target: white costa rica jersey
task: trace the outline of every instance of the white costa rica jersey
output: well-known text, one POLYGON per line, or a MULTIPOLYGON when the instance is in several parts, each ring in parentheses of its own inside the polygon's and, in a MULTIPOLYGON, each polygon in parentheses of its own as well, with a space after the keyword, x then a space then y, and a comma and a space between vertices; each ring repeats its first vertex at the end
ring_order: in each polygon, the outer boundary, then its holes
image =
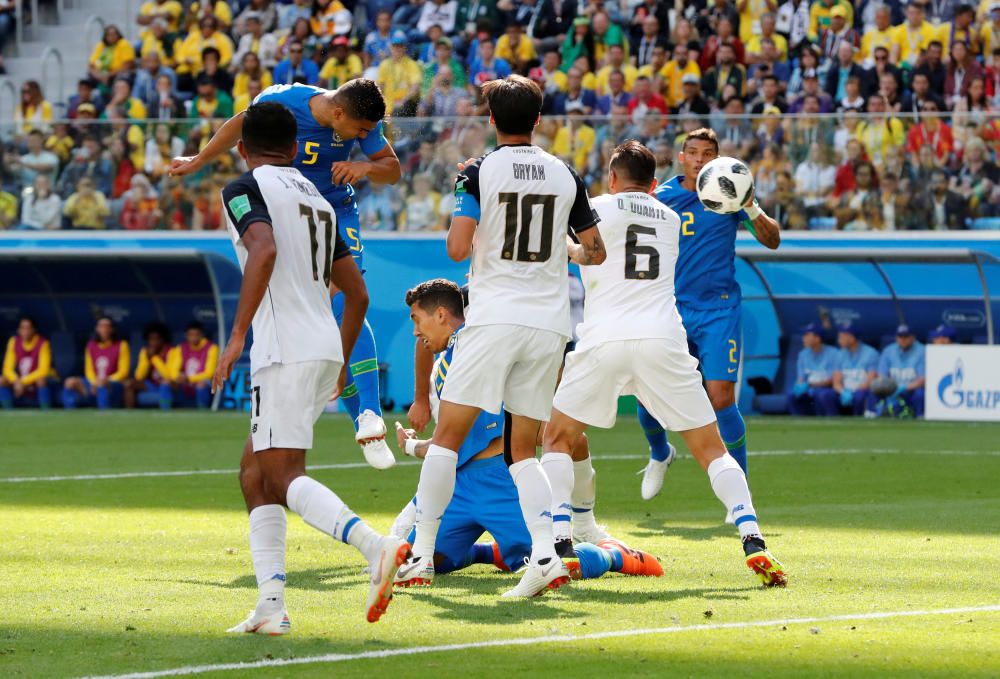
POLYGON ((567 283, 567 252, 565 238, 568 232, 581 232, 595 226, 598 220, 591 206, 582 180, 562 161, 534 145, 502 145, 468 166, 457 178, 455 189, 456 203, 453 215, 474 218, 477 222, 470 267, 468 327, 498 324, 511 324, 555 332, 566 337, 571 337, 569 297, 567 283))
POLYGON ((579 340, 577 346, 583 348, 610 341, 658 338, 686 338, 674 295, 674 272, 679 250, 680 219, 676 213, 648 193, 626 192, 596 197, 592 202, 601 222, 601 234, 607 253, 606 259, 601 265, 579 267, 585 290, 584 319, 577 329, 579 340))
POLYGON ((247 172, 228 184, 222 191, 228 227, 241 269, 245 269, 248 252, 241 239, 249 225, 260 222, 268 224, 272 230, 277 252, 274 268, 265 295, 252 320, 253 338, 250 354, 252 374, 271 364, 289 364, 320 360, 344 361, 340 332, 332 312, 329 289, 331 268, 334 261, 351 254, 338 232, 335 212, 313 184, 292 166, 264 165, 247 172))

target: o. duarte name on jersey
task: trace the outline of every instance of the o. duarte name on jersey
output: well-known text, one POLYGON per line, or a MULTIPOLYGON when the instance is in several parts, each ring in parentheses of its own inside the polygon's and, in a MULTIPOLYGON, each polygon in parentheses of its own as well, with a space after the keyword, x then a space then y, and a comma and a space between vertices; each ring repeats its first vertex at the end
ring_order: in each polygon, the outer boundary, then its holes
POLYGON ((627 202, 620 198, 617 199, 618 207, 623 210, 628 210, 634 214, 659 220, 666 220, 668 212, 655 206, 642 204, 631 201, 627 202))
POLYGON ((514 179, 523 180, 545 180, 545 174, 544 167, 540 165, 521 163, 512 163, 514 179))

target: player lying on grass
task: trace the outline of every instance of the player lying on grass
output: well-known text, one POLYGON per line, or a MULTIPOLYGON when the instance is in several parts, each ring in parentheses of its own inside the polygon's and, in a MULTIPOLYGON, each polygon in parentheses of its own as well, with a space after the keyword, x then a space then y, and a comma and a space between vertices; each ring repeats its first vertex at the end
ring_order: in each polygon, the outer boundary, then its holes
MULTIPOLYGON (((679 158, 684 173, 656 188, 655 197, 679 215, 681 221, 675 277, 678 310, 683 318, 691 352, 698 360, 709 398, 716 415, 720 434, 731 456, 748 474, 746 426, 735 400, 735 387, 740 378, 740 363, 742 351, 741 308, 741 291, 735 275, 735 247, 737 234, 742 224, 765 247, 775 249, 781 244, 778 223, 764 213, 754 201, 737 213, 725 215, 708 211, 699 200, 695 183, 701 168, 720 154, 718 140, 712 129, 702 128, 687 134, 679 158)), ((666 472, 675 454, 661 423, 641 403, 638 408, 639 420, 650 446, 651 458, 643 475, 641 495, 649 500, 661 491, 666 472)), ((733 518, 727 514, 726 521, 731 524, 733 518)))
MULTIPOLYGON (((716 417, 697 370, 697 361, 688 352, 687 335, 674 299, 674 275, 681 222, 677 214, 649 195, 655 186, 655 157, 637 141, 626 141, 613 152, 608 172, 610 194, 594 199, 608 256, 604 264, 580 268, 587 295, 576 347, 566 358, 565 370, 554 399, 551 417, 544 430, 544 453, 569 456, 573 442, 588 426, 611 428, 615 423, 619 396, 634 394, 658 420, 679 433, 708 476, 715 494, 732 514, 742 540, 747 564, 767 586, 786 584, 782 567, 766 550, 743 470, 726 450, 716 423, 716 417)), ((566 480, 552 478, 553 505, 569 500, 566 480)), ((581 254, 577 248, 569 249, 574 260, 581 254)))
POLYGON ((378 621, 391 600, 393 576, 411 550, 404 540, 375 533, 334 492, 305 474, 305 454, 313 445, 313 427, 329 399, 344 386, 344 356, 349 356, 360 332, 368 302, 366 285, 335 225, 332 207, 292 164, 296 151, 296 122, 291 113, 279 103, 252 104, 244 116, 238 149, 250 170, 226 186, 223 193, 227 224, 244 275, 231 335, 212 381, 213 391, 221 388, 243 351, 246 332, 252 321, 251 372, 251 429, 241 458, 240 481, 249 514, 251 556, 260 591, 256 609, 230 632, 282 634, 291 629, 284 603, 286 519, 284 506, 298 513, 307 524, 358 549, 368 561, 371 577, 366 616, 369 622, 378 621), (345 294, 345 312, 340 329, 328 301, 331 281, 345 294), (317 232, 316 224, 326 224, 326 230, 317 232))
MULTIPOLYGON (((520 510, 517 490, 504 462, 504 416, 481 412, 458 452, 455 492, 443 515, 435 543, 434 560, 436 573, 447 573, 476 563, 493 564, 504 571, 516 571, 524 565, 531 551, 531 538, 520 510), (487 531, 495 541, 491 544, 476 542, 487 531)), ((441 353, 433 367, 433 394, 438 398, 446 380, 456 336, 465 325, 463 297, 457 285, 443 278, 425 282, 408 291, 406 297, 417 338, 430 352, 441 353)), ((579 565, 570 571, 571 578, 596 578, 609 570, 636 575, 662 575, 662 568, 654 556, 629 548, 619 541, 606 537, 596 545, 584 542, 576 544, 579 565)), ((397 436, 400 447, 406 454, 423 459, 431 444, 430 440, 419 440, 414 430, 404 428, 397 422, 397 436)), ((400 537, 411 536, 416 517, 415 497, 397 517, 391 532, 400 537)), ((407 572, 406 563, 397 574, 397 581, 404 586, 425 583, 407 572)))
MULTIPOLYGON (((360 238, 359 213, 352 184, 365 179, 379 183, 395 183, 400 178, 400 164, 392 147, 384 136, 382 120, 386 111, 385 101, 375 82, 357 78, 334 90, 298 84, 269 86, 255 99, 256 103, 275 102, 287 107, 296 118, 298 149, 294 164, 333 207, 339 232, 348 244, 358 266, 363 271, 363 248, 360 238), (367 160, 349 160, 356 140, 367 160)), ((385 440, 386 430, 381 411, 375 339, 366 320, 349 362, 348 382, 340 397, 352 418, 359 443, 369 464, 379 470, 394 466, 395 460, 385 440)), ((241 112, 226 122, 196 156, 175 158, 171 165, 171 176, 182 176, 198 171, 217 157, 236 146, 245 115, 241 112)), ((344 297, 334 286, 332 303, 337 322, 343 322, 344 297)))

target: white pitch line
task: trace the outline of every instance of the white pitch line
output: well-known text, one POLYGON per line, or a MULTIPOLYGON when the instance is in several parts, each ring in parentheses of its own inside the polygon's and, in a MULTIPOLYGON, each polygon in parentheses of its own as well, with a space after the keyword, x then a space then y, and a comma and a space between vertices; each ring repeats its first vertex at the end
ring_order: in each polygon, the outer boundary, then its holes
MULTIPOLYGON (((924 450, 847 448, 843 449, 765 450, 748 452, 750 457, 816 456, 837 455, 922 455, 945 456, 984 456, 993 457, 1000 456, 1000 451, 952 450, 924 450)), ((237 474, 239 469, 207 469, 205 470, 182 470, 144 471, 96 474, 42 476, 24 477, 0 477, 0 483, 14 484, 19 483, 104 480, 139 478, 182 477, 208 475, 220 475, 237 474)), ((637 454, 602 454, 598 453, 594 455, 595 462, 623 460, 646 460, 649 456, 637 454)), ((367 468, 369 464, 359 462, 318 465, 309 465, 308 470, 329 470, 367 468)), ((404 459, 397 466, 415 466, 420 463, 404 459)), ((680 453, 684 457, 691 457, 686 453, 680 453)))
POLYGON ((223 663, 207 665, 196 665, 164 670, 92 677, 87 679, 154 679, 160 677, 192 675, 210 672, 248 670, 298 665, 331 663, 445 652, 463 651, 473 649, 521 646, 552 643, 569 643, 601 639, 689 632, 725 630, 864 620, 873 620, 1000 611, 1000 605, 923 610, 863 613, 828 616, 725 623, 611 631, 580 635, 551 635, 545 636, 390 649, 344 654, 330 654, 282 659, 268 659, 250 662, 223 663))

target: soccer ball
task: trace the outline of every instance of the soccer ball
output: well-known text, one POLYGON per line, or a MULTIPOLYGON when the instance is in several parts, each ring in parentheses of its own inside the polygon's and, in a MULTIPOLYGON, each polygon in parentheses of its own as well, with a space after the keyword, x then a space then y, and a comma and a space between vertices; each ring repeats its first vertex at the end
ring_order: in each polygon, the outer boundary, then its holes
POLYGON ((754 181, 750 170, 744 162, 730 157, 718 157, 703 166, 698 175, 696 185, 699 199, 707 210, 720 214, 732 214, 741 210, 754 191, 754 181))

